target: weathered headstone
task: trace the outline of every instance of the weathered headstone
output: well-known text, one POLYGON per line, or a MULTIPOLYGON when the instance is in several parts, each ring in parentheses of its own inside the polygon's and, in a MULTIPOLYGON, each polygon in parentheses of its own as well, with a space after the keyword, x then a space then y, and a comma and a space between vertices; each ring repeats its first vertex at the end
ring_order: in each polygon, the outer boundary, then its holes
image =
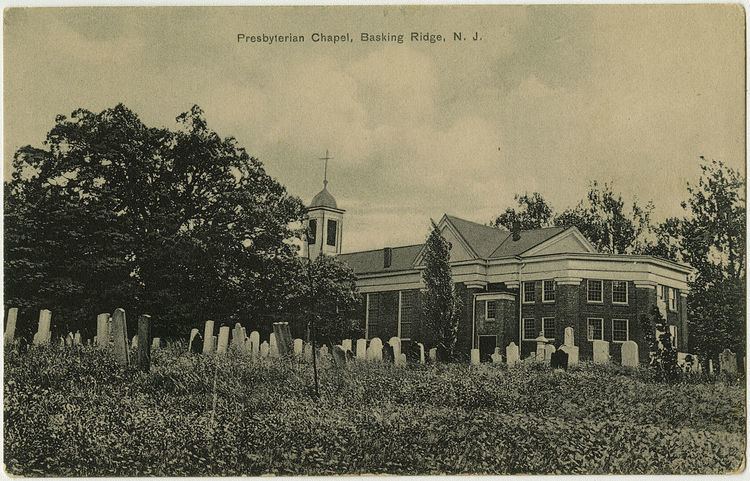
POLYGON ((368 348, 368 352, 367 359, 370 361, 382 361, 383 359, 382 348, 383 350, 383 344, 380 338, 376 337, 370 340, 370 345, 368 348))
POLYGON ((573 346, 575 345, 574 338, 574 329, 571 327, 566 327, 564 330, 564 343, 562 343, 566 346, 573 346))
POLYGON ((329 360, 329 350, 327 346, 323 345, 319 348, 318 352, 320 361, 323 365, 327 364, 329 360))
POLYGON ((199 336, 199 330, 196 328, 192 328, 190 333, 188 345, 188 352, 193 352, 192 346, 193 344, 194 339, 199 336))
POLYGON ((367 340, 362 338, 357 340, 356 345, 356 358, 359 360, 367 360, 367 340))
POLYGON ((65 346, 65 340, 61 335, 58 340, 58 345, 60 348, 64 348, 65 346))
POLYGON ((722 353, 719 354, 719 358, 720 372, 724 372, 730 374, 737 374, 737 367, 736 354, 729 349, 725 349, 722 353))
MULTIPOLYGON (((131 343, 130 348, 134 350, 137 349, 138 343, 138 334, 134 335, 132 339, 131 338, 131 343)), ((96 344, 96 341, 95 342, 96 344)))
POLYGON ((388 344, 392 347, 393 351, 394 358, 395 360, 399 360, 400 359, 401 349, 401 342, 400 338, 393 336, 388 342, 388 344))
POLYGON ((515 366, 520 360, 520 356, 518 346, 512 341, 506 348, 506 362, 508 366, 515 366))
POLYGON ((280 353, 279 352, 278 344, 276 335, 275 333, 271 333, 269 337, 269 357, 276 358, 278 358, 280 353))
MULTIPOLYGON (((138 340, 137 361, 138 369, 144 372, 150 372, 151 356, 151 349, 149 349, 149 340, 151 337, 151 316, 143 313, 138 320, 138 340)), ((158 349, 159 338, 154 338, 153 341, 158 349)))
POLYGON ((293 350, 294 356, 298 357, 302 356, 303 346, 303 340, 298 338, 295 338, 293 342, 293 350))
POLYGON ((437 360, 437 348, 434 348, 434 347, 429 350, 429 358, 432 363, 435 363, 437 360))
POLYGON ((17 322, 18 308, 13 307, 8 310, 8 315, 4 335, 4 345, 12 345, 14 341, 15 336, 16 324, 17 322))
POLYGON ((500 353, 500 348, 496 347, 494 350, 493 354, 490 356, 493 364, 500 364, 502 361, 502 356, 500 353))
POLYGON ((230 329, 229 326, 221 326, 219 330, 218 342, 216 348, 217 354, 226 353, 228 349, 230 333, 230 329))
POLYGON ((341 344, 342 348, 346 351, 347 350, 352 350, 352 340, 350 339, 344 339, 341 344))
POLYGON ((269 355, 269 345, 267 341, 263 341, 260 346, 259 353, 261 358, 267 358, 269 355))
POLYGON ((34 337, 34 344, 39 345, 48 344, 51 339, 51 311, 44 309, 40 311, 38 324, 38 328, 37 332, 34 337))
POLYGON ((551 368, 556 369, 563 369, 567 370, 568 366, 568 355, 563 348, 555 351, 551 354, 550 363, 551 368))
POLYGON ((576 346, 562 345, 559 350, 564 351, 568 356, 568 367, 576 366, 579 362, 579 347, 576 346))
MULTIPOLYGON (((82 343, 82 338, 81 334, 79 330, 78 329, 74 335, 74 343, 73 341, 74 346, 80 346, 84 343, 82 343)), ((126 341, 127 343, 127 339, 126 337, 126 341)))
POLYGON ((200 354, 202 351, 203 339, 199 331, 192 339, 189 348, 190 352, 194 354, 200 354))
POLYGON ((471 352, 470 361, 472 365, 479 365, 480 363, 480 353, 479 349, 471 349, 471 352))
POLYGON ((332 353, 335 366, 339 367, 343 367, 346 362, 346 352, 341 346, 335 345, 332 349, 332 353))
POLYGON ((312 362, 313 360, 313 349, 311 344, 308 343, 304 345, 303 350, 303 357, 306 362, 312 362))
POLYGON ((252 356, 257 357, 260 353, 260 334, 256 331, 252 331, 249 336, 250 344, 251 342, 252 356))
POLYGON ((110 333, 110 315, 107 313, 102 313, 97 316, 97 324, 96 345, 101 348, 105 348, 109 345, 110 333))
POLYGON ((120 365, 127 366, 129 363, 129 352, 127 338, 127 328, 126 315, 124 309, 118 307, 114 312, 112 318, 112 335, 115 358, 120 365))
POLYGON ((421 364, 425 364, 425 352, 424 345, 421 343, 416 343, 417 347, 419 351, 419 363, 421 364))
POLYGON ((244 346, 244 340, 241 323, 237 322, 231 331, 231 335, 230 346, 232 349, 237 350, 244 346))
POLYGON ((288 323, 286 322, 278 322, 273 324, 273 335, 275 339, 276 350, 278 356, 286 356, 291 352, 292 346, 292 340, 288 323))
POLYGON ((347 362, 351 362, 354 361, 354 353, 350 350, 346 350, 345 353, 347 362))
POLYGON ((161 339, 158 337, 154 337, 151 342, 150 346, 151 350, 158 350, 160 346, 161 339))
POLYGON ((604 364, 608 363, 610 358, 609 353, 609 342, 600 340, 593 340, 593 362, 596 364, 604 364))
POLYGON ((550 344, 546 344, 544 350, 544 361, 547 365, 551 363, 552 354, 556 353, 556 349, 554 345, 550 344))
POLYGON ((204 354, 210 353, 214 351, 213 338, 214 324, 214 320, 209 320, 205 322, 204 333, 203 340, 204 338, 203 351, 204 354))
POLYGON ((635 341, 629 340, 622 343, 621 348, 621 362, 622 366, 629 367, 638 367, 639 363, 639 359, 638 346, 635 341))
POLYGON ((538 337, 535 339, 536 343, 536 353, 537 359, 541 361, 545 360, 545 353, 546 355, 545 347, 549 341, 545 336, 544 338, 543 332, 540 332, 538 337))
POLYGON ((72 332, 69 332, 66 337, 65 342, 65 343, 67 346, 68 347, 72 347, 74 343, 74 336, 72 332))
POLYGON ((389 343, 384 345, 381 349, 382 353, 382 358, 383 362, 392 364, 395 362, 394 347, 389 343))
POLYGON ((407 357, 405 353, 401 353, 398 359, 396 360, 399 361, 395 364, 402 366, 406 365, 407 363, 407 357))

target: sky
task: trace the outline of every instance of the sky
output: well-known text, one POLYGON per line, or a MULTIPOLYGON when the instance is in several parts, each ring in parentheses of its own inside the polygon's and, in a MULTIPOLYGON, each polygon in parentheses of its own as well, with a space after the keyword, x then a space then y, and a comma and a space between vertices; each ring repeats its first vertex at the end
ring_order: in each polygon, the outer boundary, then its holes
POLYGON ((175 117, 197 104, 203 109, 210 127, 224 137, 232 137, 263 162, 268 172, 307 204, 322 187, 323 157, 327 148, 333 157, 328 166, 329 190, 346 212, 343 225, 343 252, 420 243, 427 237, 430 218, 438 220, 444 212, 485 224, 512 204, 515 193, 539 191, 558 211, 572 206, 585 196, 590 181, 611 182, 626 200, 654 201, 656 220, 683 213, 679 202, 687 197, 686 184, 699 179, 699 156, 720 160, 745 174, 745 63, 744 14, 741 5, 694 5, 457 6, 102 8, 8 9, 4 19, 4 178, 8 180, 13 153, 23 145, 40 146, 58 114, 68 115, 78 107, 97 112, 123 102, 148 125, 176 128, 175 117), (238 35, 305 35, 304 43, 238 43, 238 35), (360 42, 361 33, 404 34, 404 42, 360 42), (350 35, 352 42, 311 42, 313 33, 350 35), (410 32, 441 34, 446 42, 410 41, 410 32), (468 40, 454 41, 453 32, 462 32, 468 40))

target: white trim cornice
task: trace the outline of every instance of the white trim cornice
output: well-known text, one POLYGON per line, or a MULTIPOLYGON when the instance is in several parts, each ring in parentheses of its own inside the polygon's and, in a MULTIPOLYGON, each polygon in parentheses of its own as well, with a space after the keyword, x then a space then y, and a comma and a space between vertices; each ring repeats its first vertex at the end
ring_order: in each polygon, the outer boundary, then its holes
POLYGON ((576 286, 580 285, 583 279, 579 277, 555 277, 554 279, 557 285, 572 285, 576 286))

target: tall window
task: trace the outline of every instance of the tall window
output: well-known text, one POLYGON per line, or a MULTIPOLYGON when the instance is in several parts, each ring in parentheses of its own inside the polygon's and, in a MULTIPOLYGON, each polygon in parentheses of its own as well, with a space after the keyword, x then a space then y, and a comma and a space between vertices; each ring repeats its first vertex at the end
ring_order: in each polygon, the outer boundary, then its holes
POLYGON ((629 331, 628 327, 629 322, 625 319, 612 319, 612 338, 613 342, 624 342, 629 340, 629 331))
POLYGON ((376 337, 379 333, 378 327, 379 323, 379 303, 380 297, 378 293, 368 293, 367 296, 367 334, 368 338, 376 337))
POLYGON ((625 281, 612 281, 612 302, 615 304, 628 304, 628 283, 625 281))
POLYGON ((528 281, 523 283, 523 303, 535 303, 535 281, 528 281))
POLYGON ((588 302, 600 303, 603 302, 603 282, 600 280, 587 280, 587 298, 588 302))
POLYGON ((542 329, 544 337, 550 340, 555 340, 555 318, 551 317, 552 318, 542 318, 542 329))
POLYGON ((677 309, 676 293, 676 289, 672 288, 668 288, 669 303, 669 307, 670 311, 676 311, 677 309))
POLYGON ((337 228, 337 221, 329 219, 327 222, 327 235, 326 242, 328 246, 336 246, 337 228))
POLYGON ((496 315, 497 305, 496 301, 493 301, 489 300, 491 301, 486 301, 486 313, 485 318, 488 320, 494 320, 496 319, 496 315))
POLYGON ((599 318, 589 318, 587 326, 587 337, 589 341, 598 340, 604 340, 603 325, 603 319, 599 318))
POLYGON ((535 324, 535 319, 531 318, 524 318, 523 321, 523 340, 534 340, 538 335, 535 324))
POLYGON ((671 335, 671 342, 674 348, 676 349, 678 348, 677 337, 677 326, 673 325, 669 325, 671 326, 668 326, 670 335, 671 335))
POLYGON ((555 285, 554 280, 544 280, 543 283, 542 298, 543 302, 555 302, 555 285))
POLYGON ((412 338, 412 327, 414 315, 415 299, 414 300, 415 291, 400 291, 400 329, 400 338, 405 340, 412 338))
POLYGON ((317 220, 315 219, 310 219, 308 225, 308 244, 313 245, 317 244, 316 243, 317 233, 317 220))

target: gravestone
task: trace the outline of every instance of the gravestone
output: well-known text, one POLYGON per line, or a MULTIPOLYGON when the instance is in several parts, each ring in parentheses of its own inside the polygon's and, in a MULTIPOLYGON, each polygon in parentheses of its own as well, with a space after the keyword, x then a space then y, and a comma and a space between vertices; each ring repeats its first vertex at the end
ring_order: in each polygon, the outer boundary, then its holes
POLYGON ((279 356, 279 351, 277 339, 275 333, 271 333, 269 337, 269 357, 276 358, 280 357, 279 356))
POLYGON ((64 348, 65 346, 65 339, 62 337, 60 337, 59 340, 58 345, 60 348, 64 348))
POLYGON ((356 358, 359 360, 367 360, 367 340, 362 338, 357 340, 356 345, 356 358))
POLYGON ((202 351, 203 339, 199 332, 192 339, 189 346, 189 351, 194 354, 200 354, 202 351))
POLYGON ((370 345, 368 348, 368 352, 367 357, 368 361, 382 361, 383 359, 382 348, 383 350, 383 344, 380 338, 376 337, 370 340, 370 345))
POLYGON ((329 350, 327 346, 328 345, 322 345, 319 349, 319 358, 321 362, 321 365, 327 365, 327 364, 329 360, 329 350))
POLYGON ((425 365, 425 354, 424 345, 421 343, 416 343, 417 348, 419 352, 419 363, 423 365, 424 363, 425 365))
MULTIPOLYGON (((137 334, 140 346, 137 351, 137 363, 139 370, 146 372, 150 372, 151 354, 149 347, 149 340, 151 337, 151 315, 144 314, 139 317, 137 334)), ((154 338, 155 342, 160 338, 154 338)), ((160 343, 156 342, 157 346, 160 343)))
POLYGON ((515 366, 519 362, 520 358, 519 349, 517 345, 512 341, 506 348, 506 361, 508 366, 515 366))
POLYGON ((432 364, 437 362, 437 348, 431 348, 429 351, 429 358, 432 364))
POLYGON ((87 339, 87 347, 91 347, 91 339, 87 339))
POLYGON ((77 346, 81 346, 82 344, 82 338, 80 332, 81 331, 76 331, 75 335, 74 336, 74 345, 77 346))
POLYGON ((346 360, 346 351, 340 346, 337 345, 333 347, 332 352, 334 363, 335 366, 340 368, 345 366, 346 360))
POLYGON ((722 353, 719 354, 719 358, 720 372, 725 372, 729 374, 737 374, 737 367, 736 354, 729 349, 725 349, 722 353))
POLYGON ((51 334, 50 330, 51 326, 51 311, 44 309, 40 311, 38 325, 38 330, 34 337, 34 344, 37 345, 49 344, 51 338, 51 334))
POLYGON ((568 366, 568 355, 562 348, 551 353, 550 364, 552 369, 562 369, 567 370, 568 366))
POLYGON ((621 346, 621 362, 622 366, 629 367, 638 367, 639 363, 638 345, 635 341, 629 340, 630 341, 623 342, 621 346))
POLYGON ((381 348, 382 352, 382 358, 383 362, 392 364, 395 363, 394 348, 389 342, 381 348))
POLYGON ((351 350, 347 350, 346 352, 345 350, 346 358, 347 362, 352 362, 354 359, 354 354, 351 350))
POLYGON ((255 357, 259 356, 260 352, 260 334, 256 331, 252 331, 249 337, 252 354, 255 357))
POLYGON ((213 320, 209 320, 205 322, 204 332, 204 336, 203 353, 205 354, 213 352, 214 350, 213 340, 214 322, 213 320))
POLYGON ((67 346, 68 347, 72 347, 74 342, 74 337, 72 332, 69 332, 66 337, 65 342, 65 343, 67 346))
POLYGON ((230 347, 234 349, 238 349, 244 345, 244 339, 242 335, 242 326, 238 321, 234 326, 234 327, 231 331, 230 347))
POLYGON ((400 338, 393 336, 388 342, 388 344, 392 347, 393 351, 394 357, 396 360, 400 359, 401 349, 401 342, 400 338))
POLYGON ((18 308, 10 308, 8 311, 8 315, 4 335, 4 345, 12 345, 14 341, 15 337, 16 324, 17 320, 18 308))
POLYGON ((575 345, 574 338, 574 329, 571 327, 566 327, 564 331, 564 343, 562 343, 566 346, 573 346, 575 345))
POLYGON ((192 353, 192 347, 194 339, 199 335, 199 331, 197 328, 193 328, 190 333, 188 345, 188 351, 192 353))
POLYGON ((303 357, 306 362, 312 362, 313 360, 313 350, 312 345, 308 343, 303 346, 303 357))
POLYGON ((217 354, 222 354, 227 352, 229 343, 230 331, 230 326, 221 326, 219 330, 219 334, 216 349, 217 354))
POLYGON ((120 308, 116 308, 112 317, 112 338, 114 342, 114 351, 115 357, 120 365, 127 366, 129 363, 129 352, 127 340, 127 328, 126 315, 124 309, 120 308))
POLYGON ((593 340, 593 362, 596 364, 605 364, 609 362, 609 342, 600 340, 593 340))
MULTIPOLYGON (((135 334, 131 340, 131 343, 130 348, 134 350, 137 349, 138 345, 138 338, 137 333, 136 336, 135 334)), ((96 344, 96 339, 95 342, 96 344)))
POLYGON ((349 350, 351 351, 352 349, 352 340, 350 339, 343 339, 341 345, 344 350, 344 351, 349 350))
POLYGON ((546 339, 541 331, 538 336, 535 340, 536 344, 536 355, 538 360, 543 361, 545 360, 545 347, 549 341, 547 338, 546 339))
POLYGON ((96 343, 97 347, 107 347, 109 344, 109 337, 110 333, 109 331, 110 315, 107 313, 102 313, 97 316, 97 326, 96 343))
POLYGON ((154 337, 151 342, 151 350, 157 350, 160 348, 160 344, 161 340, 159 337, 154 337))
POLYGON ((273 324, 274 335, 278 356, 283 357, 287 356, 292 351, 292 339, 288 323, 286 322, 278 322, 273 324))
POLYGON ((470 360, 471 365, 479 365, 480 363, 480 353, 479 349, 471 349, 471 353, 470 360))
POLYGON ((546 364, 550 364, 551 362, 552 354, 556 353, 556 349, 554 345, 550 344, 546 344, 544 350, 544 357, 543 359, 546 364))
POLYGON ((576 366, 579 362, 579 347, 573 346, 564 345, 559 348, 568 355, 568 367, 576 366))
POLYGON ((293 350, 294 356, 298 357, 302 356, 303 346, 303 340, 298 338, 295 338, 293 342, 293 350))
POLYGON ((261 358, 267 358, 269 355, 269 345, 267 341, 263 341, 260 345, 259 352, 261 358))
POLYGON ((407 361, 407 357, 405 353, 403 353, 399 356, 397 365, 402 365, 400 366, 406 365, 407 361))
POLYGON ((502 361, 502 356, 500 353, 500 348, 496 347, 494 350, 493 354, 490 356, 493 364, 500 364, 502 361))

